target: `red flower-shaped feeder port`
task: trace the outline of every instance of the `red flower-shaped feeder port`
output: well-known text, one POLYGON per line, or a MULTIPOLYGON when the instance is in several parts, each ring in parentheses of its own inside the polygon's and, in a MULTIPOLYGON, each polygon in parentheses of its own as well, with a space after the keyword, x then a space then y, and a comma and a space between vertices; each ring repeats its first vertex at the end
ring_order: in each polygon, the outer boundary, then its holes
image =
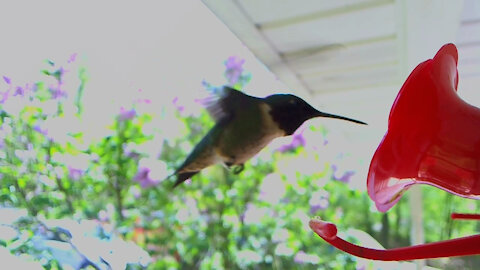
MULTIPOLYGON (((480 195, 480 109, 468 104, 457 96, 458 74, 457 68, 458 54, 454 44, 446 44, 438 52, 435 57, 420 64, 413 70, 396 97, 389 116, 388 130, 376 151, 371 161, 367 182, 368 193, 379 211, 385 212, 395 205, 405 191, 413 184, 426 184, 435 186, 462 197, 478 199, 480 195)), ((318 220, 311 220, 310 227, 323 239, 341 250, 360 257, 379 260, 408 260, 480 254, 480 235, 473 236, 409 247, 387 250, 376 250, 353 245, 336 236, 337 230, 335 225, 318 220)), ((451 218, 476 219, 477 215, 454 214, 451 218)))
POLYGON ((402 194, 409 186, 419 183, 432 185, 464 197, 477 198, 480 194, 480 109, 468 104, 457 95, 458 74, 456 66, 458 57, 455 45, 447 44, 442 47, 433 59, 424 62, 418 65, 408 78, 401 89, 392 107, 389 118, 388 130, 372 159, 367 181, 368 193, 380 211, 384 212, 391 208, 400 198, 402 194))

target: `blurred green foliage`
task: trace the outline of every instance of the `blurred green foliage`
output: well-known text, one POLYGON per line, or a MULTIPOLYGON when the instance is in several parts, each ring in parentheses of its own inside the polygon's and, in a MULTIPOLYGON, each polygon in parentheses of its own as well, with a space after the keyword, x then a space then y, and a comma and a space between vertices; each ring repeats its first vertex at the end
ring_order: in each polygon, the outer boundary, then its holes
MULTIPOLYGON (((123 108, 114 116, 107 136, 87 140, 89 131, 82 118, 83 110, 95 109, 82 104, 83 91, 88 88, 88 77, 85 67, 69 68, 71 73, 76 73, 76 85, 66 90, 65 67, 48 61, 44 81, 18 86, 5 76, 0 118, 0 178, 0 202, 3 207, 12 207, 28 210, 28 216, 16 225, 23 237, 0 241, 15 254, 32 254, 36 252, 28 241, 38 217, 53 219, 67 217, 78 219, 94 219, 113 225, 117 233, 127 240, 132 240, 150 253, 155 258, 149 269, 319 269, 356 269, 360 260, 338 251, 325 243, 308 228, 308 220, 314 216, 336 223, 341 231, 353 228, 366 232, 387 248, 405 246, 409 244, 410 221, 408 204, 404 198, 390 212, 383 214, 377 212, 365 192, 352 189, 346 179, 342 181, 334 180, 331 162, 321 161, 322 146, 312 147, 292 143, 281 150, 270 147, 246 164, 245 170, 236 176, 220 166, 209 168, 175 190, 171 190, 172 182, 163 178, 181 163, 195 143, 199 141, 213 123, 206 112, 194 116, 186 114, 177 101, 162 107, 158 107, 155 115, 141 111, 144 106, 152 106, 149 100, 135 100, 130 108, 123 108), (168 138, 168 129, 178 128, 183 136, 173 139, 168 138), (312 164, 316 167, 305 170, 297 164, 312 164), (150 148, 153 141, 157 148, 150 148)), ((427 241, 436 241, 476 233, 480 224, 473 222, 454 222, 448 217, 452 211, 478 212, 479 203, 462 199, 433 188, 424 188, 424 220, 427 241)), ((241 90, 249 81, 252 76, 243 70, 242 61, 230 58, 226 62, 226 80, 233 86, 241 90)), ((328 142, 329 132, 322 126, 312 126, 307 129, 328 142)), ((53 257, 42 261, 46 269, 61 269, 53 257)), ((461 262, 463 267, 471 266, 474 261, 456 259, 455 263, 461 262)), ((354 241, 362 242, 356 235, 346 235, 354 241)), ((448 266, 453 260, 443 260, 442 264, 448 266)), ((375 269, 374 263, 367 263, 368 269, 375 269)), ((432 265, 439 265, 439 261, 432 261, 432 265)))

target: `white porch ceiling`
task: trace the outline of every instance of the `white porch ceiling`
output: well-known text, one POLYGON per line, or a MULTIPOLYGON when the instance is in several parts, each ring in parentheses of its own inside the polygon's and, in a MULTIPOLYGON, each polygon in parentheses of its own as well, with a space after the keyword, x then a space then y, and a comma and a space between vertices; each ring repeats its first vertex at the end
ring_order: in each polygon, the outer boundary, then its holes
POLYGON ((298 92, 314 95, 343 91, 384 87, 393 87, 397 90, 412 68, 425 59, 431 58, 441 45, 448 42, 455 42, 460 52, 459 71, 462 79, 478 82, 480 75, 480 0, 453 1, 399 0, 355 0, 333 1, 305 0, 301 1, 289 0, 202 0, 206 5, 262 62, 288 86, 298 92))

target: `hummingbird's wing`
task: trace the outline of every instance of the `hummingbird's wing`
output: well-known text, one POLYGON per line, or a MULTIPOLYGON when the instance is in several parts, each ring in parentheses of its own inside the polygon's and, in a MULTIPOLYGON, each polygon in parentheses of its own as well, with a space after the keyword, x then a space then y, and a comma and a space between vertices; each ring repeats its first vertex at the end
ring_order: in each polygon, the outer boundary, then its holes
POLYGON ((206 108, 212 117, 217 123, 225 119, 231 119, 235 114, 239 110, 244 109, 248 107, 257 102, 261 102, 261 99, 256 97, 251 96, 227 86, 224 86, 220 88, 215 88, 213 97, 207 98, 204 102, 206 108))

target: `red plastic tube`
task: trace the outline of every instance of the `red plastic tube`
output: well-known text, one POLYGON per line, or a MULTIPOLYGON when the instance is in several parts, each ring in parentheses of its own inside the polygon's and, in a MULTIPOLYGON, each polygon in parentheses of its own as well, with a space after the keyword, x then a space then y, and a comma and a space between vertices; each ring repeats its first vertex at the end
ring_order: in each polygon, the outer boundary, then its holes
POLYGON ((420 259, 427 259, 445 257, 463 256, 480 254, 480 235, 476 235, 449 240, 425 244, 387 250, 381 250, 364 247, 350 243, 337 236, 337 229, 336 225, 317 219, 312 219, 309 223, 310 228, 327 242, 338 249, 355 256, 371 260, 392 261, 400 261, 420 259))
POLYGON ((452 213, 451 216, 452 219, 456 219, 473 220, 480 220, 480 215, 478 214, 470 214, 456 213, 452 213))

